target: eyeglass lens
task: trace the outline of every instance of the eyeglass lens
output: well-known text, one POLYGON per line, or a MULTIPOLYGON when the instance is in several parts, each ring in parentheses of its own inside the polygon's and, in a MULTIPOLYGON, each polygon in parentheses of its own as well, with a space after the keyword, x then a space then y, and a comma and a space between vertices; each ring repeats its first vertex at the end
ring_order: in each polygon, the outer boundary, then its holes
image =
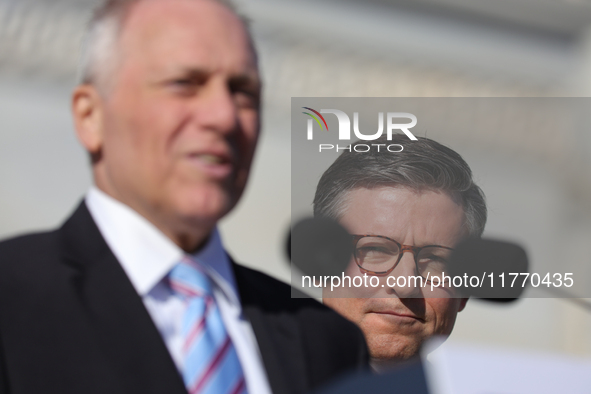
MULTIPOLYGON (((364 269, 377 274, 386 272, 393 268, 398 261, 400 253, 400 247, 396 242, 384 238, 367 236, 360 238, 357 243, 355 251, 355 256, 357 264, 364 269)), ((446 248, 434 246, 429 246, 421 249, 419 253, 415 256, 418 273, 425 278, 429 276, 440 276, 446 271, 447 265, 452 251, 446 248)))

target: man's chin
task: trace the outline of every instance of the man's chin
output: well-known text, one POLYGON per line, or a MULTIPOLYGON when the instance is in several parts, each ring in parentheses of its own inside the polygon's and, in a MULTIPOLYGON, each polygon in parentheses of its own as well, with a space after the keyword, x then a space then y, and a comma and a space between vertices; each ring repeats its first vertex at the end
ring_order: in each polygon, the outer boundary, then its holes
POLYGON ((179 213, 188 218, 202 219, 213 218, 218 220, 230 211, 237 203, 236 192, 228 190, 221 185, 213 184, 209 184, 189 188, 183 192, 176 195, 172 192, 170 197, 174 202, 172 206, 176 206, 179 213))
MULTIPOLYGON (((423 340, 419 338, 412 338, 395 335, 396 336, 373 336, 373 340, 368 340, 368 344, 370 351, 371 359, 386 363, 399 362, 408 361, 414 357, 418 356, 423 340)), ((365 338, 370 338, 367 334, 365 338)))
POLYGON ((179 193, 175 195, 170 195, 169 202, 162 206, 172 207, 165 216, 169 218, 174 218, 175 223, 169 223, 173 227, 180 226, 184 231, 195 232, 211 231, 218 221, 234 208, 236 202, 229 193, 219 189, 209 188, 209 190, 202 189, 198 192, 193 192, 179 193))
POLYGON ((198 205, 189 205, 178 210, 177 217, 184 223, 192 227, 204 228, 205 227, 212 227, 232 209, 233 205, 220 202, 219 205, 212 204, 198 205))

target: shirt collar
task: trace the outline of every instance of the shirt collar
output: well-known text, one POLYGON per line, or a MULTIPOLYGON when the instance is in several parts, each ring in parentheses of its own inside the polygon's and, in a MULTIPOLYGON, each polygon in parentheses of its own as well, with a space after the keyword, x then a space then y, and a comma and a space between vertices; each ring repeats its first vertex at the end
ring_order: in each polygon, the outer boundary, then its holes
MULTIPOLYGON (((159 283, 182 258, 185 254, 183 250, 146 219, 128 206, 115 199, 93 186, 86 195, 85 202, 93 218, 105 240, 125 271, 134 287, 140 296, 145 296, 159 283)), ((219 232, 215 227, 206 244, 198 251, 191 256, 205 268, 216 286, 221 289, 230 302, 240 305, 237 289, 230 261, 223 247, 219 232)))

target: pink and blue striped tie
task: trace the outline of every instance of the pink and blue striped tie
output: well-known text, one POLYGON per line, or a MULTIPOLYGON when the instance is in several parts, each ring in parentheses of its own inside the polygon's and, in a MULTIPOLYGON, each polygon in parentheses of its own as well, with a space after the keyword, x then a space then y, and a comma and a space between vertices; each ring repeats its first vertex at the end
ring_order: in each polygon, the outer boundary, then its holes
POLYGON ((214 299, 211 280, 200 264, 189 257, 186 257, 170 271, 169 277, 171 288, 187 305, 182 327, 184 340, 183 349, 185 359, 183 371, 183 378, 189 394, 247 394, 244 376, 237 354, 223 322, 219 309, 214 299))

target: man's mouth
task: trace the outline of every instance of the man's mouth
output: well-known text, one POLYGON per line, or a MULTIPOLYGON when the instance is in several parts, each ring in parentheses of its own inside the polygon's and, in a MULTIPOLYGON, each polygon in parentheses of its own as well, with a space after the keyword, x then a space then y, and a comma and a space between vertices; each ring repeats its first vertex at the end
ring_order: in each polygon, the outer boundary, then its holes
POLYGON ((234 169, 233 161, 229 155, 222 153, 199 152, 197 153, 189 153, 187 156, 192 165, 196 166, 201 172, 210 178, 215 179, 225 179, 233 173, 234 169))
POLYGON ((369 309, 369 313, 373 313, 389 319, 404 321, 416 321, 424 323, 425 319, 422 317, 417 315, 411 311, 404 308, 400 308, 395 306, 387 305, 381 305, 378 303, 369 309))
POLYGON ((222 157, 216 155, 210 154, 203 154, 201 155, 197 155, 198 159, 199 158, 206 163, 209 164, 215 165, 220 164, 227 163, 228 161, 222 157))

